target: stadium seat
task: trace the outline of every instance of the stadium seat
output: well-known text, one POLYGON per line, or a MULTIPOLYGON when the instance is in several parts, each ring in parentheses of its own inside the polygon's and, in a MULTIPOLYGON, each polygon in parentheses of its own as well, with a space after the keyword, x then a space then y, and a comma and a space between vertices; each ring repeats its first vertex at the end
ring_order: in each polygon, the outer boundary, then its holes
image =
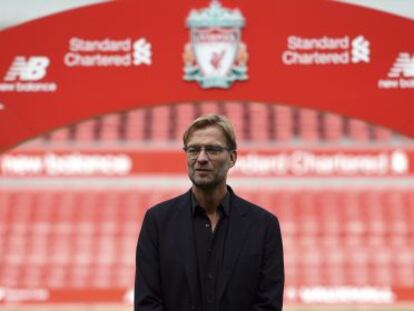
MULTIPOLYGON (((60 288, 64 287, 81 288, 91 287, 104 288, 113 286, 124 287, 132 286, 134 271, 134 251, 141 221, 147 208, 159 201, 175 195, 177 190, 118 190, 111 192, 100 190, 64 190, 48 189, 44 191, 31 189, 4 191, 0 192, 0 220, 1 224, 0 249, 0 287, 42 287, 60 288)), ((287 285, 337 285, 414 286, 414 264, 412 226, 412 189, 384 189, 345 190, 340 191, 325 189, 279 189, 275 191, 265 190, 256 191, 242 190, 241 195, 268 208, 279 217, 284 239, 287 285), (382 217, 386 212, 388 216, 386 222, 382 217)))

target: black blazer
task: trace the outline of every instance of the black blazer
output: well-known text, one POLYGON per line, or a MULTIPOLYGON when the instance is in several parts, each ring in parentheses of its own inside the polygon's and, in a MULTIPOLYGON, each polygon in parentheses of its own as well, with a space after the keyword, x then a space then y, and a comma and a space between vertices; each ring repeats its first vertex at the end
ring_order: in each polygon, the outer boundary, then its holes
MULTIPOLYGON (((193 234, 191 207, 191 191, 159 204, 148 210, 145 216, 138 241, 136 259, 135 299, 134 304, 135 311, 197 311, 199 293, 197 283, 197 264, 193 234)), ((283 251, 279 224, 277 218, 267 211, 238 197, 229 187, 231 208, 229 226, 225 242, 224 258, 218 288, 219 311, 237 311, 282 310, 283 298, 284 276, 283 251)))

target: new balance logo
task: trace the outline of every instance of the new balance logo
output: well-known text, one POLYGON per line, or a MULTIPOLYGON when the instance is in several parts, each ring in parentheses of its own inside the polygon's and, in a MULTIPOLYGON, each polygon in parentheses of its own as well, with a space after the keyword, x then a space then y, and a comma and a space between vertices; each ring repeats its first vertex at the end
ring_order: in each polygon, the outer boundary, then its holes
POLYGON ((401 77, 410 78, 414 77, 414 54, 410 54, 406 52, 401 52, 394 63, 388 74, 389 79, 390 78, 399 78, 401 77))
POLYGON ((369 63, 370 61, 370 43, 366 38, 361 35, 358 36, 352 40, 352 48, 351 52, 352 58, 352 63, 358 63, 362 62, 369 63))
POLYGON ((50 63, 49 58, 42 56, 33 56, 27 58, 23 56, 16 56, 9 70, 4 77, 4 81, 36 81, 40 80, 46 76, 46 70, 50 63))
POLYGON ((414 89, 414 53, 404 52, 400 52, 394 62, 392 66, 388 72, 386 79, 379 79, 377 84, 379 89, 414 89))
POLYGON ((0 93, 7 92, 22 92, 26 93, 31 92, 55 92, 58 86, 56 82, 50 81, 40 81, 46 76, 48 67, 50 63, 49 58, 44 56, 34 56, 28 57, 20 56, 16 56, 13 61, 9 69, 3 78, 5 80, 0 83, 0 93))

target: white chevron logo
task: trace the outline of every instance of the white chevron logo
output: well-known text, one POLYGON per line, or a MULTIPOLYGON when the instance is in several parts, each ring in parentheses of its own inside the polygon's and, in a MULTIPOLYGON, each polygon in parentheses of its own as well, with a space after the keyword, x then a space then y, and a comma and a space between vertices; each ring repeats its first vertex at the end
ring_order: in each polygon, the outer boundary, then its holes
POLYGON ((352 40, 352 48, 351 52, 352 58, 352 63, 358 63, 362 62, 369 63, 370 61, 370 43, 364 36, 360 35, 358 36, 352 40))

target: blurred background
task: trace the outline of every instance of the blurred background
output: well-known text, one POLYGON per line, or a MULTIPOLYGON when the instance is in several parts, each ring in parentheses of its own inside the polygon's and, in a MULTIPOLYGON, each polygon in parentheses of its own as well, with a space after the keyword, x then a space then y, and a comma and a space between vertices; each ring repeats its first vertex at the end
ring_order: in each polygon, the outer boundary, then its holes
MULTIPOLYGON (((412 140, 388 129, 344 116, 276 103, 211 101, 206 102, 162 103, 158 107, 143 108, 100 116, 62 128, 29 141, 2 155, 0 163, 0 309, 8 310, 131 310, 135 265, 135 247, 144 213, 153 204, 186 191, 190 186, 186 173, 181 137, 186 126, 196 117, 211 112, 226 115, 233 121, 239 145, 239 162, 231 174, 229 183, 239 195, 268 209, 280 219, 284 244, 286 267, 285 310, 414 310, 414 186, 410 163, 414 145, 412 140)), ((0 27, 5 28, 47 14, 100 1, 4 1, 0 2, 0 27)), ((411 18, 414 14, 414 1, 378 1, 345 1, 367 5, 411 18)))

